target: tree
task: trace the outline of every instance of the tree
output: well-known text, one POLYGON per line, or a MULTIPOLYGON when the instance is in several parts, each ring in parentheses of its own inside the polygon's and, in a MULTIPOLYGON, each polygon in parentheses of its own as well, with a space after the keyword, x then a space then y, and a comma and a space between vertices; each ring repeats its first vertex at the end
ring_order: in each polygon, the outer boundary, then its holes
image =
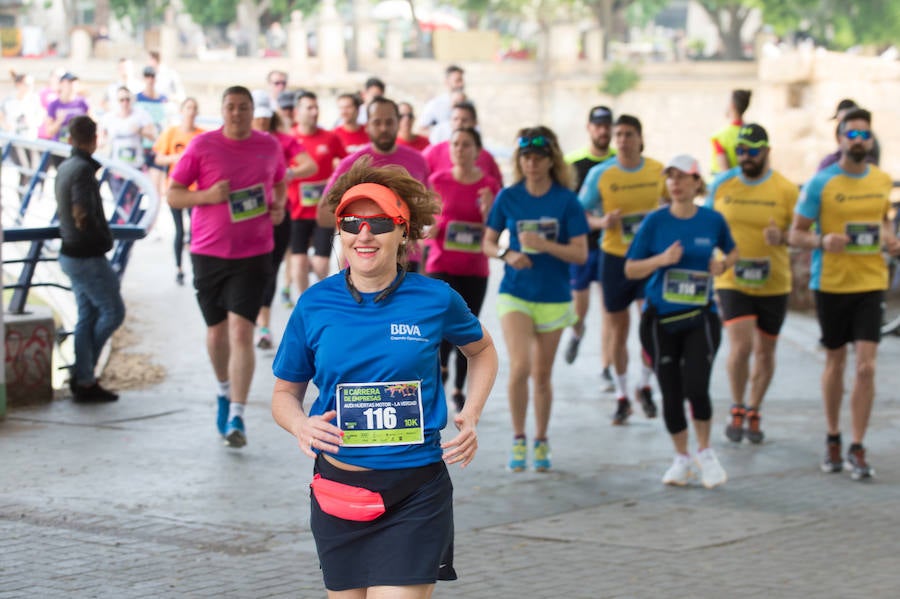
POLYGON ((894 0, 868 0, 864 2, 854 2, 846 0, 760 0, 765 22, 773 26, 776 32, 782 35, 795 32, 800 32, 833 49, 845 49, 858 44, 888 45, 896 42, 896 33, 900 27, 900 5, 894 0))
POLYGON ((722 46, 722 58, 729 60, 738 60, 744 58, 743 43, 741 32, 747 19, 759 3, 754 0, 698 0, 698 4, 702 7, 717 29, 722 46))

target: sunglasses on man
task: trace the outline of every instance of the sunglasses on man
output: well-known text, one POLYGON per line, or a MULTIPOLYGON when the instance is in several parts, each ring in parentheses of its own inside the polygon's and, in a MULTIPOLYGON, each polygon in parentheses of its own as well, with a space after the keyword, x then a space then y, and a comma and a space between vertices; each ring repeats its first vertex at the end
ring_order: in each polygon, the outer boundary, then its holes
POLYGON ((850 129, 843 134, 850 140, 855 140, 859 139, 865 141, 869 140, 872 136, 872 132, 869 130, 850 129))

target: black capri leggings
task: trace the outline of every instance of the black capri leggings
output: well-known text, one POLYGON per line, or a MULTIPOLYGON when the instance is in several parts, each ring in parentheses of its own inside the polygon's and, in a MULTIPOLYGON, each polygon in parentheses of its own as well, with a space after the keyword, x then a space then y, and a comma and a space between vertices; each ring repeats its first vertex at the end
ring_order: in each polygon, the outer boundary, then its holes
POLYGON ((659 383, 663 398, 663 414, 668 432, 673 435, 684 431, 687 427, 684 405, 685 400, 689 401, 692 409, 692 419, 702 421, 712 419, 712 408, 709 392, 709 385, 712 365, 721 340, 721 323, 717 314, 705 309, 698 325, 683 331, 671 332, 661 325, 655 311, 648 309, 642 316, 640 326, 640 337, 643 348, 649 356, 659 383))
POLYGON ((273 231, 274 247, 271 255, 273 268, 272 273, 265 284, 262 304, 263 307, 271 307, 277 285, 278 270, 280 265, 283 260, 291 238, 291 220, 286 214, 282 223, 273 227, 273 231))
MULTIPOLYGON (((430 277, 447 282, 464 300, 469 308, 476 317, 479 315, 485 296, 487 288, 487 278, 479 276, 453 275, 442 273, 427 273, 430 277)), ((468 364, 465 356, 457 347, 456 351, 456 364, 454 384, 457 389, 464 390, 468 364)), ((447 372, 449 357, 454 346, 445 340, 441 342, 440 353, 440 363, 443 373, 447 372)), ((446 381, 446 373, 442 376, 446 381)))

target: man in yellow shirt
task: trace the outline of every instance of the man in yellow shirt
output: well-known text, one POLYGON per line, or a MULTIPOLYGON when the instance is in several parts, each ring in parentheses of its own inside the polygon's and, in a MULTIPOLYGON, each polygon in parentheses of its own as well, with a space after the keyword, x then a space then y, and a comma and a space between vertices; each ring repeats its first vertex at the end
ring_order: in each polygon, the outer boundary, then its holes
POLYGON ((815 291, 816 308, 826 354, 826 363, 822 378, 822 390, 828 431, 825 458, 821 466, 824 472, 839 472, 844 469, 839 421, 844 385, 847 343, 854 343, 856 358, 855 378, 851 395, 851 428, 853 441, 847 455, 853 480, 867 479, 874 474, 862 445, 874 399, 875 370, 880 331, 883 297, 889 275, 881 251, 883 246, 893 255, 900 254, 900 246, 888 216, 891 178, 877 167, 864 161, 873 143, 870 112, 859 108, 844 115, 839 125, 841 157, 837 163, 817 173, 805 186, 797 206, 789 237, 791 245, 813 249, 810 288, 815 291), (809 231, 815 222, 817 232, 809 231))
POLYGON ((715 279, 715 288, 721 315, 728 334, 730 348, 727 366, 733 401, 726 437, 734 442, 740 442, 745 435, 744 426, 746 420, 746 438, 753 443, 761 443, 764 437, 760 424, 760 407, 774 373, 777 338, 786 315, 791 283, 791 272, 787 246, 787 235, 799 192, 796 185, 769 167, 770 148, 766 130, 758 124, 747 124, 740 129, 736 144, 737 166, 722 173, 712 183, 706 205, 725 217, 737 245, 740 258, 734 267, 715 279), (749 401, 744 405, 748 379, 750 383, 749 401), (753 357, 752 373, 750 367, 751 353, 753 357))

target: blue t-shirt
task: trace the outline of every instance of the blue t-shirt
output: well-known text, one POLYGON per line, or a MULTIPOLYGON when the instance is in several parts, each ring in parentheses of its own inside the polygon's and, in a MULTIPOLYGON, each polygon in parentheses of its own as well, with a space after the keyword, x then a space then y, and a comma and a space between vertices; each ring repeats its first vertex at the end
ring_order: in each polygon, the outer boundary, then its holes
POLYGON ((362 303, 357 303, 346 286, 343 271, 318 283, 303 293, 291 315, 273 363, 275 377, 292 382, 313 382, 320 392, 309 410, 309 415, 319 415, 336 408, 337 385, 351 383, 388 383, 420 381, 424 443, 362 447, 342 446, 335 457, 346 463, 373 469, 394 469, 423 466, 442 460, 440 432, 447 424, 447 410, 439 366, 439 349, 442 339, 459 346, 480 340, 483 335, 481 324, 468 308, 462 297, 444 282, 413 273, 408 274, 397 289, 378 303, 373 302, 378 293, 361 293, 362 303))
POLYGON ((716 247, 726 254, 736 247, 728 226, 722 214, 704 207, 698 207, 696 214, 690 218, 684 219, 675 217, 668 207, 663 207, 648 215, 641 224, 629 248, 626 258, 636 260, 646 259, 662 253, 677 240, 681 242, 684 251, 681 259, 677 264, 658 269, 648 278, 645 286, 646 308, 648 304, 654 306, 659 314, 668 314, 710 304, 713 280, 708 271, 709 261, 716 247))
MULTIPOLYGON (((559 243, 566 244, 574 237, 588 234, 588 226, 584 211, 574 192, 556 183, 541 197, 531 196, 522 181, 500 191, 492 207, 486 225, 497 232, 509 229, 510 249, 514 251, 523 251, 518 238, 518 230, 534 230, 559 243)), ((532 268, 518 269, 506 265, 499 291, 527 301, 547 303, 570 301, 569 264, 547 253, 532 253, 525 249, 532 261, 532 268)))

